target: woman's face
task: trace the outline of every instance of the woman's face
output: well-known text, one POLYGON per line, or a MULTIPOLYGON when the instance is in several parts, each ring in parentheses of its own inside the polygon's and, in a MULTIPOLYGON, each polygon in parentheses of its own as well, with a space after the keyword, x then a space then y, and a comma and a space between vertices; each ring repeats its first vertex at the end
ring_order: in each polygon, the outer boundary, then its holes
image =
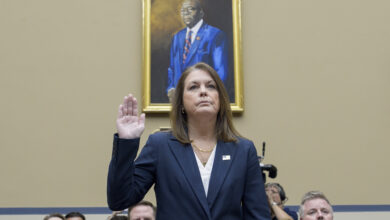
POLYGON ((281 200, 278 189, 275 187, 270 186, 272 187, 267 187, 265 190, 268 196, 272 198, 272 200, 278 204, 281 204, 282 201, 281 200))
POLYGON ((219 96, 215 81, 213 79, 210 74, 202 70, 196 69, 190 73, 185 80, 184 85, 183 100, 184 108, 186 112, 188 117, 204 114, 212 114, 217 115, 220 107, 219 96))

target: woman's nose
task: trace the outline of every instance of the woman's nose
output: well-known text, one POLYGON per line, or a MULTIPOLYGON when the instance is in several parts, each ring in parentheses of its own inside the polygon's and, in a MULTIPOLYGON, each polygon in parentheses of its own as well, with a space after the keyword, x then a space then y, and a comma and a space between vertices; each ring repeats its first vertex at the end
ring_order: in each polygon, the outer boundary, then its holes
POLYGON ((202 96, 207 95, 207 90, 205 86, 203 84, 200 88, 200 95, 202 96))

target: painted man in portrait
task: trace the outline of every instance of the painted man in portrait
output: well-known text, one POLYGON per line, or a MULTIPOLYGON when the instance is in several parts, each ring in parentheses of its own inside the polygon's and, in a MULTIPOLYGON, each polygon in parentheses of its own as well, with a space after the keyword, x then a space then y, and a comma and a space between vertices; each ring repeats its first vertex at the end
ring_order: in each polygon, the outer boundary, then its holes
POLYGON ((171 42, 170 57, 170 64, 168 70, 168 85, 166 90, 168 97, 172 97, 177 83, 183 71, 189 66, 191 66, 199 62, 205 62, 212 66, 217 72, 225 83, 228 75, 228 52, 226 36, 224 32, 217 28, 207 24, 203 19, 204 13, 199 0, 184 0, 180 12, 182 20, 186 27, 175 34, 171 42))

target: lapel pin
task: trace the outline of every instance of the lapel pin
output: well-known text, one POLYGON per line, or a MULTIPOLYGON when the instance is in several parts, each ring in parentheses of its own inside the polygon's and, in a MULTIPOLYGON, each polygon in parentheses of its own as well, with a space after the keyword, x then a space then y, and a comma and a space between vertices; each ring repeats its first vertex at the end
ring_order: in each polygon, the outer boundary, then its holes
POLYGON ((230 160, 231 159, 230 155, 223 155, 222 158, 222 160, 230 160))
POLYGON ((200 40, 200 37, 198 36, 197 35, 196 40, 200 40))

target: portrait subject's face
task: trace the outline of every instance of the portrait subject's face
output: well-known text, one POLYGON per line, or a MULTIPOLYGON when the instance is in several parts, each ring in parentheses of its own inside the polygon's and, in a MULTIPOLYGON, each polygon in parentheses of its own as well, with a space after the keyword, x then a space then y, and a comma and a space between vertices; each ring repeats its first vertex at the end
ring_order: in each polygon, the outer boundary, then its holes
POLYGON ((182 19, 184 23, 187 27, 191 28, 197 24, 202 18, 203 16, 203 12, 201 8, 200 7, 199 2, 198 2, 194 0, 187 0, 183 2, 182 7, 180 11, 182 19))
POLYGON ((318 198, 317 199, 313 199, 305 202, 303 206, 304 210, 303 217, 301 217, 301 220, 333 220, 333 213, 331 207, 325 200, 318 198))

